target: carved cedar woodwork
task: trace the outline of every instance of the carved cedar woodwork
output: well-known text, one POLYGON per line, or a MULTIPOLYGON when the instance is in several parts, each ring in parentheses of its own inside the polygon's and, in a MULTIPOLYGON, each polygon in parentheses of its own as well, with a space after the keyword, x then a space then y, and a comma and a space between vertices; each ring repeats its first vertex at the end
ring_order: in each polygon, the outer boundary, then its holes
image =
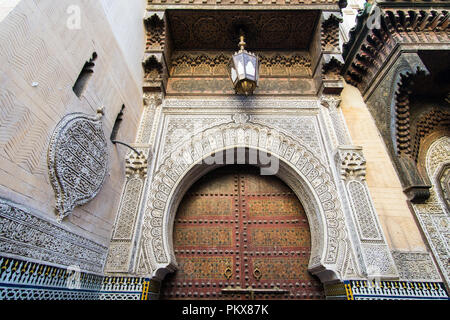
POLYGON ((380 28, 374 28, 369 30, 365 27, 371 16, 369 16, 369 5, 365 10, 360 12, 358 16, 358 24, 350 34, 350 41, 344 45, 343 50, 344 56, 347 62, 347 66, 345 72, 345 80, 365 92, 379 69, 384 63, 397 44, 432 43, 450 43, 449 31, 450 14, 448 10, 436 8, 437 9, 425 8, 384 8, 380 3, 381 17, 380 28), (363 41, 359 44, 356 40, 358 36, 363 41))
POLYGON ((250 33, 246 38, 247 49, 252 51, 265 50, 307 50, 312 39, 319 14, 318 10, 296 10, 279 12, 275 15, 273 11, 257 10, 244 10, 235 12, 226 10, 174 10, 168 12, 169 27, 174 50, 236 50, 237 39, 234 29, 236 25, 243 24, 250 33))
POLYGON ((344 60, 341 54, 341 51, 339 47, 339 25, 343 20, 342 15, 337 12, 322 12, 320 23, 320 33, 321 59, 321 68, 322 90, 323 94, 340 94, 343 88, 343 83, 341 75, 342 69, 344 65, 344 60))
POLYGON ((165 90, 167 84, 168 72, 167 62, 170 57, 170 46, 169 35, 167 29, 167 18, 165 12, 152 12, 148 11, 144 22, 147 40, 146 39, 145 56, 143 61, 144 75, 144 90, 151 89, 165 90))
POLYGON ((418 160, 419 152, 422 140, 428 135, 433 132, 442 128, 444 130, 450 128, 450 112, 436 108, 435 108, 430 111, 422 115, 417 122, 415 128, 415 132, 414 136, 412 140, 413 147, 412 148, 412 156, 417 164, 418 160))
MULTIPOLYGON (((229 78, 227 65, 231 57, 232 52, 221 52, 217 51, 197 52, 181 51, 173 54, 172 63, 167 89, 167 93, 172 94, 235 94, 229 78)), ((257 52, 260 60, 260 82, 256 92, 261 95, 266 94, 299 94, 308 95, 316 93, 315 85, 311 78, 312 73, 311 68, 311 59, 308 52, 291 52, 293 53, 269 52, 266 51, 262 52, 257 52)))
POLYGON ((174 243, 179 269, 175 274, 167 277, 162 290, 163 299, 242 299, 246 298, 265 299, 323 299, 324 295, 322 284, 307 271, 311 247, 309 227, 304 209, 293 192, 276 177, 260 176, 258 168, 233 166, 220 169, 207 175, 188 191, 179 207, 175 221, 174 234, 174 243))
POLYGON ((347 6, 347 0, 330 0, 326 1, 312 0, 251 0, 148 0, 148 6, 179 6, 185 8, 193 7, 191 8, 218 6, 249 6, 249 5, 257 7, 292 7, 296 8, 299 5, 309 5, 315 8, 328 7, 338 7, 343 8, 347 6))

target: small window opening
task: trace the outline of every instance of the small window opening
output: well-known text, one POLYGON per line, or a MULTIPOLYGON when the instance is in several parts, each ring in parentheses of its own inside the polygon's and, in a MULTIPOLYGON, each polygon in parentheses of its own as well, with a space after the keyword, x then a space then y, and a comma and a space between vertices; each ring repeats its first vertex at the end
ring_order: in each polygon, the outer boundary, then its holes
POLYGON ((95 63, 94 62, 97 58, 97 54, 98 53, 94 52, 91 59, 85 63, 82 70, 79 75, 73 87, 73 90, 75 94, 79 97, 81 97, 87 86, 89 80, 92 76, 94 72, 95 63))

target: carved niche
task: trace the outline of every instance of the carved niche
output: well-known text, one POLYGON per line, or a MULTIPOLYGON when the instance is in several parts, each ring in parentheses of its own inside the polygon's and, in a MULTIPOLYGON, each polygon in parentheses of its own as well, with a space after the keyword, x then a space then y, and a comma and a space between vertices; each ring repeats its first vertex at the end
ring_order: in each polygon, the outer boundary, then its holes
POLYGON ((94 198, 98 193, 102 187, 108 172, 108 160, 107 143, 102 126, 103 109, 99 109, 96 116, 91 116, 81 113, 73 113, 68 115, 61 120, 55 129, 51 139, 48 154, 48 165, 50 181, 55 192, 56 198, 56 209, 59 221, 71 214, 75 207, 85 204, 94 198))

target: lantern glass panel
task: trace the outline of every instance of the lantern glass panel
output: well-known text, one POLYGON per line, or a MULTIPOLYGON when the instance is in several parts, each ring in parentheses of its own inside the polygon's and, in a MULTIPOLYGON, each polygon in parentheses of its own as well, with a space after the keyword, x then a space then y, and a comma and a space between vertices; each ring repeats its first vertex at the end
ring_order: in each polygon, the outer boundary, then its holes
POLYGON ((243 54, 236 56, 234 60, 235 62, 235 67, 237 68, 237 72, 240 80, 244 79, 245 77, 245 72, 243 54))
POLYGON ((254 80, 256 71, 254 66, 252 62, 250 61, 248 63, 247 61, 246 70, 247 77, 248 77, 253 80, 254 80))
POLYGON ((233 67, 231 67, 231 78, 233 83, 236 83, 238 76, 235 68, 233 67))

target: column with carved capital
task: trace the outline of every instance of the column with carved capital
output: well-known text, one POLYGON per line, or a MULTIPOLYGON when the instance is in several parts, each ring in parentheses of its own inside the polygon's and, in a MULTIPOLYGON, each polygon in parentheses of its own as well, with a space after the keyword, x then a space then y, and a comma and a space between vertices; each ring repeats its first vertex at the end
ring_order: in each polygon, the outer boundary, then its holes
POLYGON ((335 159, 341 182, 344 187, 348 201, 351 214, 351 220, 353 241, 357 243, 357 250, 360 263, 364 267, 364 272, 369 279, 398 279, 398 272, 384 235, 371 198, 367 184, 365 180, 366 174, 366 161, 362 151, 362 147, 352 146, 339 146, 335 154, 335 159))
POLYGON ((352 141, 341 109, 340 110, 341 98, 336 95, 323 95, 321 98, 321 112, 325 122, 328 132, 330 139, 330 144, 331 150, 336 150, 337 147, 342 146, 351 145, 352 141))
POLYGON ((126 164, 126 175, 127 179, 124 187, 111 241, 109 254, 105 268, 105 272, 111 274, 133 274, 135 253, 136 251, 135 245, 140 223, 141 213, 141 206, 144 201, 144 191, 147 180, 148 167, 151 163, 157 131, 161 114, 162 93, 158 92, 145 92, 143 99, 144 107, 140 124, 137 135, 136 142, 132 145, 139 153, 132 151, 128 154, 125 160, 126 164))

